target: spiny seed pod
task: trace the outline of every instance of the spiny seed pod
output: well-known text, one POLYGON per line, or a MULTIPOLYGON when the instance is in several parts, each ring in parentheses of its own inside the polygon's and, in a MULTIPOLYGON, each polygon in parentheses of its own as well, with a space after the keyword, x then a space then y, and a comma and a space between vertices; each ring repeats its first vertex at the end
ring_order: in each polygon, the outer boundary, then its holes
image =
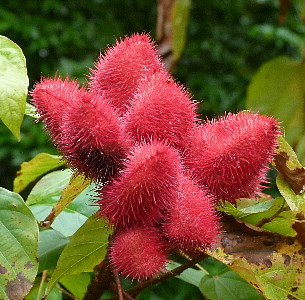
POLYGON ((185 136, 187 136, 194 125, 194 121, 196 120, 195 105, 191 100, 189 93, 181 86, 174 82, 175 81, 164 74, 156 74, 141 81, 133 100, 132 107, 127 114, 126 119, 126 129, 137 142, 148 141, 152 139, 157 140, 166 140, 173 146, 179 148, 183 148, 185 136))
POLYGON ((53 78, 55 79, 46 78, 42 78, 40 82, 36 83, 34 88, 31 93, 33 105, 37 108, 38 113, 41 115, 41 119, 45 122, 47 130, 48 130, 55 145, 61 138, 61 128, 62 118, 68 104, 73 103, 77 96, 79 89, 79 84, 75 81, 69 81, 69 77, 64 80, 58 77, 53 78))
POLYGON ((155 228, 143 228, 135 228, 122 232, 118 235, 116 237, 111 244, 110 253, 110 261, 115 270, 127 277, 140 280, 149 278, 158 274, 164 269, 167 258, 165 243, 160 237, 160 235, 155 228))
POLYGON ((182 178, 179 187, 176 199, 169 210, 167 217, 165 219, 164 231, 170 243, 174 245, 179 249, 187 251, 193 251, 197 248, 208 248, 217 240, 217 236, 220 232, 218 218, 214 206, 215 199, 205 191, 198 186, 194 181, 188 178, 182 178))
POLYGON ((110 100, 113 105, 123 114, 126 112, 129 106, 131 97, 135 91, 140 80, 144 77, 148 77, 155 73, 161 72, 165 72, 163 66, 157 53, 156 47, 147 34, 135 34, 117 42, 114 46, 109 48, 104 55, 101 55, 95 65, 95 69, 91 70, 91 75, 89 84, 92 90, 101 94, 105 94, 106 98, 110 100))
POLYGON ((164 211, 169 205, 173 199, 177 183, 177 179, 181 171, 180 162, 176 150, 162 143, 156 142, 152 142, 152 144, 144 144, 135 148, 134 153, 129 156, 125 169, 121 176, 104 187, 101 191, 101 200, 97 201, 101 205, 100 212, 101 216, 107 216, 117 229, 123 229, 142 225, 147 226, 153 226, 159 221, 162 216, 164 211))
POLYGON ((128 140, 124 134, 120 121, 114 110, 109 104, 104 97, 97 95, 92 92, 88 92, 83 89, 77 93, 77 100, 65 107, 66 111, 64 115, 61 130, 63 134, 60 144, 58 145, 66 160, 80 172, 93 179, 108 179, 115 175, 123 166, 123 161, 126 157, 130 146, 128 140))
POLYGON ((235 199, 243 197, 253 197, 262 190, 262 184, 266 182, 266 173, 268 169, 268 164, 272 160, 274 151, 277 144, 277 138, 280 133, 279 125, 274 118, 264 116, 248 112, 241 112, 237 114, 230 114, 217 120, 213 120, 195 131, 192 142, 186 152, 185 161, 186 166, 192 171, 194 176, 199 180, 200 184, 205 186, 219 199, 227 200, 233 202, 235 199))

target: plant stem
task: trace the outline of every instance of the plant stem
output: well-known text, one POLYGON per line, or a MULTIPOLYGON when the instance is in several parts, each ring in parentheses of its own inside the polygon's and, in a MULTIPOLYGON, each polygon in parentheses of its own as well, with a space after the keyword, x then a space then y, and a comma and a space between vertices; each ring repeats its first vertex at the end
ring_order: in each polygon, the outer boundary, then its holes
POLYGON ((112 278, 112 275, 107 256, 106 256, 105 260, 100 264, 98 268, 99 270, 96 274, 94 280, 88 285, 86 293, 83 299, 84 300, 93 300, 100 299, 101 295, 108 289, 112 278))
POLYGON ((37 296, 37 300, 40 300, 40 297, 43 285, 46 280, 47 276, 47 272, 49 271, 45 270, 42 272, 42 276, 38 291, 37 296))
POLYGON ((119 276, 117 271, 113 271, 114 276, 116 284, 118 297, 119 297, 119 300, 124 300, 122 287, 119 276))
MULTIPOLYGON (((136 286, 129 289, 124 292, 126 292, 130 295, 134 297, 136 297, 142 290, 151 286, 157 283, 165 281, 167 279, 178 275, 188 268, 195 266, 196 264, 208 256, 204 252, 196 257, 176 268, 171 271, 166 272, 155 278, 153 278, 143 282, 139 282, 136 286)), ((107 300, 119 300, 118 296, 113 296, 115 297, 108 298, 107 300)))

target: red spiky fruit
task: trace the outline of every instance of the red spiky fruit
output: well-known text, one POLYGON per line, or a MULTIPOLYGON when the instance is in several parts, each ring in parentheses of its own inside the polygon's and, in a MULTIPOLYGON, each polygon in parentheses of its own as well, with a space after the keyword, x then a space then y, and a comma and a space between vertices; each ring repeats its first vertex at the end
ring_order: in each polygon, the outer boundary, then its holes
POLYGON ((95 69, 91 70, 91 75, 89 84, 92 90, 101 94, 105 94, 106 98, 110 100, 113 105, 118 108, 121 113, 125 113, 129 106, 131 97, 133 96, 139 82, 142 78, 151 76, 152 74, 165 71, 158 55, 156 48, 148 34, 135 34, 117 42, 114 46, 107 49, 104 55, 101 55, 95 65, 95 69))
POLYGON ((33 91, 31 91, 32 101, 33 105, 37 108, 38 113, 40 114, 41 118, 45 123, 46 127, 50 134, 52 139, 56 144, 61 138, 61 128, 62 118, 68 104, 74 102, 77 96, 79 89, 79 84, 75 81, 71 81, 67 77, 64 81, 59 77, 55 77, 54 79, 48 78, 42 78, 41 81, 35 84, 33 91))
POLYGON ((220 232, 219 219, 214 206, 215 199, 206 191, 202 189, 191 179, 185 177, 181 179, 178 190, 177 196, 171 207, 165 220, 164 229, 166 236, 171 244, 175 245, 179 249, 192 252, 196 250, 196 248, 208 248, 217 240, 217 236, 220 232))
POLYGON ((175 147, 183 148, 185 137, 188 136, 194 125, 194 121, 196 120, 195 105, 187 91, 181 86, 174 82, 175 81, 164 74, 156 74, 144 80, 140 83, 132 103, 132 107, 127 114, 126 119, 126 129, 137 142, 148 141, 152 139, 157 140, 165 140, 175 147))
POLYGON ((165 267, 167 256, 165 241, 160 238, 160 235, 156 229, 152 228, 139 228, 135 228, 119 233, 111 244, 110 253, 110 261, 115 270, 127 277, 140 280, 149 278, 149 277, 154 276, 161 272, 165 267))
POLYGON ((127 156, 130 145, 127 138, 124 133, 123 128, 115 111, 106 100, 104 97, 95 94, 82 89, 77 94, 77 100, 66 106, 61 129, 63 134, 60 144, 58 145, 66 160, 80 172, 93 179, 108 179, 116 174, 123 166, 123 161, 127 156))
POLYGON ((177 179, 181 171, 180 162, 176 150, 162 143, 154 142, 151 144, 144 144, 135 148, 134 153, 129 156, 125 169, 121 176, 106 186, 101 191, 101 200, 97 201, 101 205, 100 212, 100 216, 107 216, 112 223, 119 229, 133 227, 142 225, 147 226, 153 226, 159 221, 162 216, 164 211, 169 205, 173 199, 177 183, 177 179))
POLYGON ((279 125, 274 118, 248 112, 241 112, 237 114, 229 114, 225 117, 209 122, 195 131, 192 142, 190 144, 185 157, 185 164, 192 171, 194 176, 199 180, 200 184, 205 186, 219 199, 227 200, 232 202, 235 199, 243 197, 253 197, 259 193, 263 187, 262 184, 266 182, 266 173, 268 169, 268 165, 271 161, 277 144, 277 138, 280 133, 279 125))

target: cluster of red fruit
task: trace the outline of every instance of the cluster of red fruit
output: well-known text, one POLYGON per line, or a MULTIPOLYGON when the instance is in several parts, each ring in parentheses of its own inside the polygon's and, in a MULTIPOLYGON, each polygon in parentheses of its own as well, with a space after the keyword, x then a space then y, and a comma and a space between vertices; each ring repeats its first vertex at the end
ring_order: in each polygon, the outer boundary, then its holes
POLYGON ((165 69, 149 36, 145 34, 136 34, 119 41, 100 56, 89 78, 88 87, 82 87, 74 80, 56 78, 52 79, 44 78, 37 84, 32 92, 32 100, 45 123, 53 141, 73 168, 96 181, 99 186, 100 216, 106 216, 115 227, 115 235, 111 244, 109 257, 113 267, 124 275, 143 280, 158 273, 164 268, 169 249, 190 251, 211 246, 220 230, 218 219, 214 206, 218 199, 233 201, 241 197, 253 197, 259 193, 266 178, 267 167, 272 158, 280 130, 276 121, 272 118, 248 112, 228 115, 217 120, 200 123, 197 119, 195 103, 186 89, 175 81, 165 69))

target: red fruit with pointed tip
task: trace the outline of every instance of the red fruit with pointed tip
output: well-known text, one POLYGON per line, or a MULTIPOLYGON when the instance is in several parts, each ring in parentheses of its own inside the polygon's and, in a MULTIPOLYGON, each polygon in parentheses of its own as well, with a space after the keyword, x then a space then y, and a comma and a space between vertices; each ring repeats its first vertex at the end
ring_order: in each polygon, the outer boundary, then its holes
POLYGON ((220 231, 219 220, 214 205, 215 199, 204 190, 199 187, 194 181, 188 178, 182 178, 178 190, 177 196, 172 206, 169 210, 165 223, 164 228, 165 233, 170 243, 185 251, 193 251, 197 248, 208 248, 215 242, 220 231))
POLYGON ((279 125, 274 118, 246 112, 242 112, 237 114, 230 114, 217 120, 208 123, 197 130, 194 135, 185 156, 185 165, 192 171, 194 176, 199 180, 200 184, 205 186, 219 199, 227 200, 233 202, 235 199, 243 197, 253 197, 260 192, 262 188, 262 184, 266 182, 266 173, 268 169, 268 165, 271 161, 277 144, 277 138, 280 133, 279 125))
POLYGON ((142 280, 158 274, 164 269, 167 258, 165 243, 160 237, 160 235, 155 228, 143 228, 134 228, 120 233, 114 240, 111 245, 110 252, 110 261, 115 270, 127 277, 134 279, 142 280))
POLYGON ((162 143, 154 142, 151 144, 146 144, 136 147, 133 154, 130 156, 125 169, 121 176, 103 188, 101 199, 97 202, 101 205, 100 212, 100 216, 107 216, 116 228, 123 229, 142 225, 147 226, 153 226, 160 221, 166 208, 170 205, 175 193, 178 177, 181 171, 180 162, 176 150, 162 143))
POLYGON ((127 156, 130 145, 125 135, 119 119, 114 110, 104 97, 95 94, 84 90, 80 90, 77 95, 77 100, 66 106, 66 111, 64 115, 61 129, 63 134, 62 140, 58 146, 63 153, 66 160, 80 172, 93 179, 108 179, 115 175, 123 166, 123 161, 127 156))
POLYGON ((66 106, 75 101, 77 97, 79 90, 79 84, 75 81, 71 81, 67 78, 64 80, 58 77, 53 78, 55 79, 44 78, 39 82, 35 84, 33 91, 31 92, 32 100, 33 105, 36 107, 38 112, 45 123, 46 127, 50 134, 52 139, 56 144, 61 138, 61 128, 62 118, 64 113, 66 109, 66 106))
POLYGON ((132 107, 129 111, 126 117, 126 129, 137 142, 150 141, 151 139, 165 141, 169 142, 173 146, 183 149, 185 137, 189 135, 196 119, 195 108, 195 104, 191 101, 191 97, 187 91, 181 86, 174 82, 174 80, 163 74, 156 74, 144 80, 140 83, 132 103, 132 107))
POLYGON ((91 70, 91 80, 89 83, 92 90, 100 94, 105 94, 106 98, 109 99, 114 106, 119 109, 120 113, 125 113, 130 105, 130 101, 137 87, 140 80, 145 77, 147 78, 155 73, 161 72, 165 72, 163 66, 157 53, 156 47, 147 34, 135 34, 117 42, 113 47, 109 47, 104 55, 101 55, 95 65, 95 69, 91 70))

